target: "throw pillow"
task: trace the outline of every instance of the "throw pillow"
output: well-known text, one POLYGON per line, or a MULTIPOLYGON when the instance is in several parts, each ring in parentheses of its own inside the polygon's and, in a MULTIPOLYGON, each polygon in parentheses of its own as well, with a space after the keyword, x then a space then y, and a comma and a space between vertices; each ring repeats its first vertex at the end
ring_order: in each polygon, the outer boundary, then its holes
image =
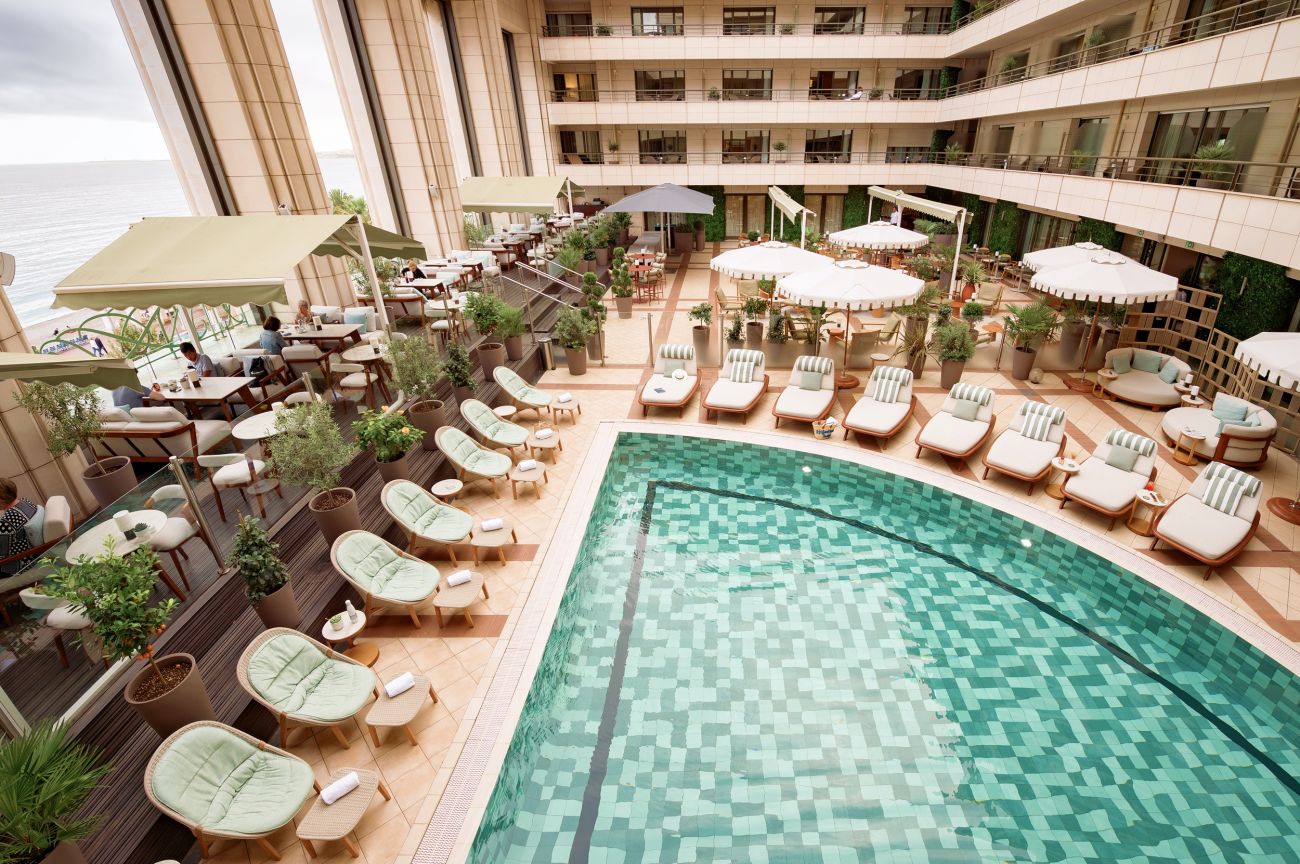
POLYGON ((804 370, 800 374, 798 382, 798 387, 803 390, 813 391, 817 391, 821 389, 822 373, 808 370, 804 370))
POLYGON ((1132 362, 1132 367, 1134 370, 1152 373, 1159 373, 1163 357, 1159 353, 1139 349, 1134 351, 1132 362))
POLYGON ((668 377, 672 377, 673 373, 678 370, 685 370, 685 361, 678 359, 666 359, 664 362, 664 369, 663 374, 668 377))
POLYGON ((1053 424, 1053 418, 1045 414, 1031 414, 1024 418, 1021 429, 1021 434, 1025 437, 1035 441, 1046 441, 1050 429, 1053 424))
POLYGON ((1137 451, 1124 446, 1114 445, 1110 450, 1105 460, 1106 464, 1126 472, 1131 472, 1139 456, 1137 451))
POLYGON ((1210 480, 1202 497, 1203 503, 1228 515, 1234 515, 1246 490, 1245 486, 1230 476, 1219 476, 1210 480))
POLYGON ((979 403, 971 400, 963 399, 954 399, 954 406, 951 412, 955 418, 970 421, 975 420, 981 407, 979 403))
POLYGON ((1118 374, 1125 374, 1132 370, 1130 359, 1127 355, 1120 354, 1113 357, 1110 363, 1112 369, 1118 374))
POLYGON ((901 386, 900 382, 896 380, 891 380, 879 379, 875 384, 875 388, 873 397, 875 401, 882 403, 892 403, 896 402, 901 386))
POLYGON ((1162 382, 1169 384, 1173 384, 1179 376, 1179 369, 1172 363, 1166 363, 1159 371, 1158 376, 1162 382))
POLYGON ((136 422, 149 423, 149 422, 178 423, 189 422, 187 418, 173 407, 140 407, 131 410, 131 419, 136 422))
POLYGON ((1221 421, 1221 425, 1228 423, 1240 423, 1245 420, 1249 410, 1249 403, 1235 399, 1223 393, 1218 393, 1215 398, 1212 407, 1212 415, 1221 421))
POLYGON ((755 365, 755 361, 734 361, 730 371, 730 380, 734 383, 751 383, 753 380, 753 374, 755 365))

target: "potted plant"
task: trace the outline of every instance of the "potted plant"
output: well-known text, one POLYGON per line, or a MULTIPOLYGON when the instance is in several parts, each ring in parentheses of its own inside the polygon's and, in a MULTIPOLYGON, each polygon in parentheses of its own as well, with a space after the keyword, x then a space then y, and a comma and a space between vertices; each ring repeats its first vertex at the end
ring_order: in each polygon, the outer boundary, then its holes
POLYGON ((478 358, 486 380, 490 379, 495 368, 506 363, 506 353, 504 345, 492 338, 498 329, 505 303, 493 294, 474 292, 468 294, 465 306, 466 317, 472 322, 476 331, 485 339, 477 348, 478 358))
POLYGON ((781 25, 780 26, 780 31, 782 35, 790 35, 794 33, 795 29, 794 25, 790 23, 786 23, 781 25))
POLYGON ((1052 338, 1060 325, 1060 317, 1044 297, 1022 307, 1009 307, 1006 319, 1006 337, 1014 343, 1011 376, 1017 380, 1026 380, 1034 364, 1039 347, 1052 338))
POLYGON ((883 95, 883 88, 874 87, 869 90, 868 95, 870 100, 879 100, 883 95))
POLYGON ((689 310, 688 317, 695 323, 692 328, 692 336, 697 362, 702 364, 707 355, 711 338, 710 324, 712 320, 713 308, 710 303, 704 302, 696 305, 689 310))
POLYGON ((608 24, 600 23, 595 26, 595 35, 605 37, 610 36, 612 32, 612 28, 608 24))
POLYGON ((980 283, 987 279, 987 274, 980 262, 972 259, 961 263, 959 270, 959 276, 963 283, 962 300, 968 300, 975 295, 980 283))
POLYGON ((719 101, 721 98, 721 93, 717 87, 710 87, 707 93, 707 98, 711 101, 719 101))
POLYGON ((579 278, 583 252, 581 248, 573 245, 563 245, 556 252, 553 259, 553 266, 549 268, 551 275, 575 286, 579 278))
POLYGON ((987 310, 984 304, 973 301, 968 301, 962 307, 960 311, 960 316, 965 323, 973 332, 978 322, 982 320, 986 314, 987 310))
POLYGON ((960 381, 966 364, 975 351, 975 341, 971 329, 964 323, 950 320, 936 328, 930 343, 930 353, 940 362, 940 386, 947 390, 960 381))
POLYGON ((611 289, 613 294, 619 319, 631 319, 632 313, 634 291, 630 274, 626 265, 620 260, 619 264, 613 271, 611 279, 611 289))
POLYGON ((692 224, 695 236, 694 241, 695 249, 702 251, 705 249, 705 225, 704 221, 700 219, 695 219, 692 224))
POLYGON ((775 152, 775 161, 779 164, 784 164, 787 160, 786 152, 789 146, 783 141, 778 141, 773 143, 772 148, 775 152))
POLYGON ((958 142, 949 142, 945 147, 943 152, 945 164, 960 164, 961 158, 964 153, 963 147, 958 142))
POLYGON ((293 629, 299 627, 300 617, 287 568, 278 556, 279 545, 273 541, 257 520, 247 515, 240 518, 229 563, 236 566, 245 583, 247 599, 267 628, 283 627, 293 629))
POLYGON ((1086 176, 1091 174, 1096 161, 1096 157, 1084 150, 1075 149, 1071 151, 1069 161, 1071 173, 1075 175, 1086 176))
POLYGON ((588 235, 597 269, 608 267, 610 258, 610 248, 613 238, 609 227, 603 219, 598 217, 588 227, 588 235))
POLYGON ((621 247, 626 247, 629 237, 629 231, 631 223, 631 215, 625 212, 616 212, 611 215, 616 235, 616 244, 621 247))
POLYGON ((1086 315, 1086 304, 1082 304, 1076 301, 1066 301, 1061 308, 1062 325, 1060 345, 1062 358, 1068 361, 1077 354, 1085 332, 1087 328, 1086 315))
POLYGON ((443 402, 435 398, 438 385, 443 373, 437 353, 425 338, 413 337, 391 343, 389 353, 395 386, 411 400, 408 407, 408 416, 412 424, 425 432, 422 442, 423 448, 429 452, 437 449, 434 439, 435 431, 447 421, 443 402))
POLYGON ((1022 71, 1028 59, 1022 55, 1009 55, 1003 59, 999 67, 999 72, 1002 79, 1002 83, 1007 83, 1020 79, 1022 71))
POLYGON ((728 350, 735 348, 745 347, 742 332, 742 318, 740 314, 734 314, 730 319, 725 335, 726 346, 728 350))
POLYGON ((590 338, 595 335, 596 325, 582 314, 581 310, 568 308, 561 312, 556 321, 553 332, 556 339, 565 350, 566 364, 571 375, 584 375, 587 368, 587 355, 585 349, 590 338))
POLYGON ((757 230, 752 230, 747 233, 746 237, 751 244, 756 242, 759 240, 760 234, 757 230))
POLYGON ((940 304, 941 292, 936 284, 927 284, 912 303, 896 307, 895 312, 904 318, 904 323, 900 351, 908 357, 908 367, 913 373, 914 377, 919 378, 924 369, 927 346, 927 334, 930 317, 940 304))
POLYGON ((618 154, 620 147, 619 141, 614 140, 607 141, 606 147, 609 154, 607 158, 608 164, 615 165, 619 164, 619 159, 618 154))
POLYGON ((344 440, 328 404, 321 402, 313 402, 284 409, 277 414, 276 434, 266 442, 271 464, 284 484, 308 487, 314 493, 308 505, 328 543, 347 531, 361 528, 355 491, 341 485, 341 472, 359 452, 356 446, 344 440))
POLYGON ((689 223, 681 222, 674 226, 673 231, 673 239, 674 247, 678 253, 684 253, 692 251, 694 233, 689 223))
POLYGON ((742 308, 746 321, 745 330, 745 346, 750 349, 761 350, 763 334, 766 325, 761 319, 768 310, 768 302, 761 296, 750 296, 744 300, 742 308))
POLYGON ((81 473, 81 477, 101 508, 107 507, 132 490, 136 482, 130 459, 124 456, 111 456, 101 460, 95 452, 92 442, 102 429, 101 406, 93 386, 81 387, 65 382, 54 384, 42 381, 24 384, 17 400, 19 405, 45 422, 47 447, 52 456, 63 457, 81 451, 88 456, 90 463, 81 473))
POLYGON ((462 345, 454 343, 447 348, 447 356, 441 367, 443 376, 451 384, 456 399, 460 403, 472 398, 476 385, 468 352, 462 345))
POLYGON ((602 328, 608 312, 602 299, 607 290, 606 286, 599 282, 594 273, 588 273, 583 276, 582 290, 584 301, 582 313, 595 327, 588 341, 587 347, 589 359, 599 361, 603 356, 603 335, 602 328))
POLYGON ((422 439, 426 433, 409 423, 400 410, 388 411, 377 411, 363 409, 359 418, 351 423, 357 443, 364 449, 370 451, 378 465, 380 474, 385 482, 400 479, 409 479, 408 455, 422 439))
POLYGON ((1200 173, 1195 185, 1202 188, 1228 189, 1234 172, 1234 166, 1221 164, 1235 159, 1235 149, 1232 143, 1224 140, 1200 146, 1194 153, 1193 170, 1200 173))
POLYGON ((523 335, 525 331, 524 312, 523 308, 510 305, 502 302, 496 334, 501 340, 505 348, 506 358, 510 361, 518 361, 523 359, 524 354, 523 335))
POLYGON ((46 592, 69 602, 71 609, 87 618, 105 659, 111 662, 138 659, 147 665, 127 683, 124 699, 164 738, 190 722, 216 719, 194 657, 180 652, 156 658, 152 641, 164 632, 178 602, 172 597, 153 604, 151 597, 157 582, 158 557, 146 546, 119 557, 108 550, 103 555, 55 570, 45 586, 46 592))
POLYGON ((1105 30, 1099 27, 1093 30, 1089 35, 1084 46, 1088 49, 1089 62, 1097 62, 1100 56, 1099 47, 1107 41, 1107 35, 1105 30))
POLYGON ((463 232, 467 244, 472 247, 482 246, 490 233, 487 227, 472 219, 466 217, 463 221, 463 232))
POLYGON ((86 864, 75 842, 93 833, 100 820, 99 814, 79 819, 77 813, 110 770, 109 764, 97 764, 101 758, 97 751, 69 740, 72 725, 45 718, 20 736, 0 742, 0 777, 5 778, 0 793, 0 861, 15 864, 86 864))

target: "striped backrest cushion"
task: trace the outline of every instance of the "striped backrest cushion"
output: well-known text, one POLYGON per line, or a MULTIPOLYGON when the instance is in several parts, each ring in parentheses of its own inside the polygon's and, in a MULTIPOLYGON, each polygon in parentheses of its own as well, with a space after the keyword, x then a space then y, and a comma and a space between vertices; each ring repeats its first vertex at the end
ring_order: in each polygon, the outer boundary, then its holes
POLYGON ((762 363, 764 359, 764 355, 761 351, 739 348, 734 348, 729 350, 727 357, 728 363, 745 362, 749 362, 757 365, 762 363))
POLYGON ((659 357, 666 359, 676 359, 685 360, 694 358, 694 349, 692 345, 670 343, 662 344, 659 350, 659 357))
POLYGON ((833 361, 828 357, 808 355, 800 355, 796 360, 793 369, 796 372, 807 371, 816 372, 823 375, 828 374, 833 370, 833 361))
POLYGON ((1253 477, 1240 470, 1220 462, 1212 462, 1203 473, 1203 477, 1208 481, 1213 481, 1219 479, 1226 479, 1243 487, 1244 496, 1253 496, 1258 493, 1261 482, 1258 478, 1253 477))
POLYGON ((1026 400, 1019 409, 1019 413, 1027 417, 1038 416, 1047 416, 1052 424, 1064 420, 1065 414, 1064 410, 1058 406, 1032 400, 1026 400))
POLYGON ((876 383, 873 397, 875 401, 883 403, 893 403, 897 401, 897 398, 902 385, 898 380, 890 379, 878 379, 876 383))
POLYGON ((1221 475, 1210 480, 1201 498, 1205 504, 1228 515, 1234 515, 1246 490, 1244 484, 1237 482, 1235 478, 1228 475, 1221 475))
POLYGON ((1022 423, 1020 432, 1022 436, 1035 441, 1045 441, 1053 424, 1052 418, 1048 414, 1034 413, 1026 416, 1022 423))
POLYGON ((1105 441, 1107 445, 1126 447, 1137 452, 1143 457, 1150 457, 1156 452, 1156 441, 1139 434, 1116 428, 1107 433, 1105 441))
POLYGON ((898 382, 900 387, 905 386, 911 382, 912 378, 912 372, 908 369, 902 367, 888 366, 877 366, 872 372, 871 378, 877 382, 886 380, 890 380, 898 382))
POLYGON ((988 406, 993 395, 991 389, 959 381, 949 392, 952 399, 963 399, 975 402, 982 406, 988 406))
POLYGON ((730 369, 730 380, 734 383, 739 383, 746 384, 753 382, 754 369, 755 365, 754 361, 740 361, 738 362, 733 360, 730 369))

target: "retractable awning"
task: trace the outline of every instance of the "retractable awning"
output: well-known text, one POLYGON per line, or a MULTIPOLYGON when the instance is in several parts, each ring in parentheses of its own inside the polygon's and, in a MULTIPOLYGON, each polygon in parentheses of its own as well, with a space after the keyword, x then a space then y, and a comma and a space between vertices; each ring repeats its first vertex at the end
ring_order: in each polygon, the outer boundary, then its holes
POLYGON ((774 205, 792 220, 796 221, 800 220, 802 214, 815 215, 815 212, 794 200, 791 196, 778 186, 770 186, 767 191, 774 205))
POLYGON ((534 213, 547 214, 556 211, 556 200, 562 196, 571 202, 573 193, 583 191, 564 176, 526 176, 522 177, 469 177, 462 182, 460 188, 461 207, 464 211, 484 213, 534 213))
POLYGON ((123 359, 16 352, 0 352, 0 380, 41 381, 52 383, 68 382, 78 385, 94 385, 110 389, 123 386, 142 388, 137 373, 130 361, 123 359))
POLYGON ((869 198, 878 198, 906 209, 914 210, 955 224, 966 212, 965 208, 931 201, 906 193, 877 186, 870 186, 869 191, 869 198))

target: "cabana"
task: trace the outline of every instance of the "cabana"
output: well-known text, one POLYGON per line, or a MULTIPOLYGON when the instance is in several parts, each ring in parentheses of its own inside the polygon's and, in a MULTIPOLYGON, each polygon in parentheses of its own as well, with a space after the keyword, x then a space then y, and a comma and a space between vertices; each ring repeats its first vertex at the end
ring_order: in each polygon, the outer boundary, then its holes
POLYGON ((878 198, 902 209, 911 209, 955 224, 957 232, 949 295, 956 295, 958 263, 961 251, 962 238, 968 213, 967 208, 935 202, 899 191, 891 190, 877 186, 870 186, 868 190, 869 197, 867 212, 870 221, 873 200, 878 198))

